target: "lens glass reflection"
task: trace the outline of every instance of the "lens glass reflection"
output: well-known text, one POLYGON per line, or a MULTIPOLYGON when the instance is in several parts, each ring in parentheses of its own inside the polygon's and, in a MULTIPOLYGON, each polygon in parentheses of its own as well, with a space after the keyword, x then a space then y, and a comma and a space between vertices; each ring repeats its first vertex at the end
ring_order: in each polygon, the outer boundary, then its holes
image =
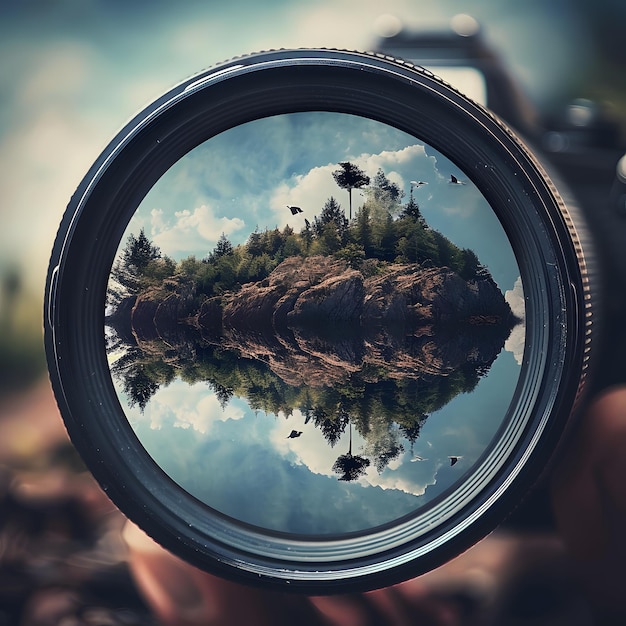
POLYGON ((141 444, 170 477, 201 502, 237 520, 279 532, 324 536, 367 530, 415 513, 459 484, 489 447, 507 414, 518 381, 524 345, 523 297, 520 273, 510 243, 488 203, 466 174, 432 147, 386 124, 347 114, 306 112, 261 119, 231 129, 201 144, 173 165, 146 195, 131 220, 119 246, 108 286, 105 335, 112 380, 125 413, 141 444))

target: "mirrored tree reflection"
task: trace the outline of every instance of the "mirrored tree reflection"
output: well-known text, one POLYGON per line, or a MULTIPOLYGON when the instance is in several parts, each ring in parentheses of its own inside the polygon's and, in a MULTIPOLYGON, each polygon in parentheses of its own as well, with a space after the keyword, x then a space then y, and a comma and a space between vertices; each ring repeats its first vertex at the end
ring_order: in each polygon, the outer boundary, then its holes
POLYGON ((333 466, 332 470, 342 475, 339 478, 340 481, 353 481, 360 477, 365 471, 370 464, 370 460, 362 456, 352 455, 352 425, 350 424, 349 448, 347 453, 339 456, 333 466))

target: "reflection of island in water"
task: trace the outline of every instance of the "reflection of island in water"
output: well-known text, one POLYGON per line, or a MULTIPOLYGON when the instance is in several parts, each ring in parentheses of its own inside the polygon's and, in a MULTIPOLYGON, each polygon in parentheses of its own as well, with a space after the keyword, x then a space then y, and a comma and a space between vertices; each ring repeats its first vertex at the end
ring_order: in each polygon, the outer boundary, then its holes
POLYGON ((290 415, 296 408, 319 429, 332 447, 350 424, 368 441, 364 455, 354 456, 351 449, 335 467, 342 480, 354 480, 371 461, 380 472, 404 450, 399 435, 414 443, 427 416, 447 404, 456 394, 472 391, 500 352, 515 320, 505 299, 491 278, 467 281, 448 268, 421 267, 417 264, 393 264, 377 267, 370 277, 341 259, 318 255, 287 258, 264 279, 243 285, 238 291, 207 298, 194 313, 192 292, 184 292, 184 282, 171 278, 136 295, 122 299, 106 322, 129 349, 112 366, 112 374, 121 380, 130 403, 144 407, 155 390, 179 376, 188 382, 207 381, 225 404, 233 395, 246 398, 251 407, 270 413, 290 415))
MULTIPOLYGON (((313 207, 314 193, 299 206, 287 205, 280 217, 273 206, 244 207, 238 194, 216 197, 224 223, 243 228, 243 220, 285 224, 281 227, 257 229, 232 243, 224 232, 209 255, 174 260, 161 252, 141 229, 121 246, 108 284, 106 339, 112 378, 131 425, 146 450, 170 477, 200 501, 235 519, 283 532, 315 535, 362 531, 411 514, 453 487, 485 451, 506 414, 520 370, 511 354, 498 356, 517 321, 498 286, 473 249, 461 248, 427 224, 413 195, 420 183, 411 180, 410 197, 380 169, 371 179, 356 164, 338 161, 336 171, 315 167, 316 176, 329 174, 349 202, 344 209, 332 196, 321 206, 313 207), (363 200, 352 210, 355 189, 363 200)), ((473 229, 485 229, 486 249, 502 248, 506 277, 515 276, 517 268, 489 206, 469 181, 450 194, 448 177, 433 173, 428 201, 442 223, 471 212, 473 229), (451 213, 441 209, 450 202, 459 203, 451 213)), ((152 224, 153 206, 141 204, 137 223, 152 224)), ((216 185, 212 171, 201 167, 204 185, 216 185)), ((421 163, 430 172, 433 162, 421 163)), ((166 176, 158 184, 171 185, 166 176)))

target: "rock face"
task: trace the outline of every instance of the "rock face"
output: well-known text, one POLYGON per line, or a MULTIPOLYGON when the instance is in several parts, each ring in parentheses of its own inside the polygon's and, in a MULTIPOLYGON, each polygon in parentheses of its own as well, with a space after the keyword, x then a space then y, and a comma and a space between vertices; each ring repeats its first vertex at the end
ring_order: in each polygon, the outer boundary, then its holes
MULTIPOLYGON (((161 288, 147 290, 136 296, 132 296, 122 299, 113 313, 107 319, 107 325, 115 329, 116 333, 125 343, 145 348, 149 342, 161 341, 172 346, 178 346, 189 341, 190 327, 180 323, 192 312, 192 289, 180 289, 176 292, 161 288)), ((174 289, 177 285, 172 284, 169 288, 174 289)))
POLYGON ((150 294, 142 294, 137 299, 131 313, 131 322, 135 336, 138 342, 143 341, 149 341, 158 338, 159 334, 155 324, 155 319, 157 311, 162 301, 151 297, 150 294))
POLYGON ((365 276, 342 260, 324 256, 287 258, 263 281, 246 284, 237 292, 207 299, 192 318, 194 329, 180 321, 189 317, 189 299, 162 289, 140 294, 132 303, 124 303, 124 312, 116 311, 116 317, 130 316, 130 324, 135 341, 144 352, 163 351, 163 359, 172 362, 179 358, 193 358, 198 343, 214 345, 248 359, 262 361, 287 384, 320 387, 343 383, 356 371, 367 372, 368 382, 375 382, 382 377, 398 379, 448 375, 463 366, 488 367, 501 350, 515 320, 502 294, 492 280, 466 281, 448 268, 422 268, 414 264, 383 266, 375 276, 365 276))
POLYGON ((405 326, 446 323, 506 324, 511 322, 512 315, 509 307, 496 285, 490 281, 467 282, 449 268, 422 268, 415 264, 395 265, 384 269, 381 274, 366 278, 358 271, 349 267, 346 262, 330 257, 315 256, 306 258, 293 257, 284 261, 263 281, 244 285, 239 292, 205 302, 198 317, 198 325, 207 330, 218 327, 226 329, 281 329, 285 327, 310 327, 342 324, 367 328, 384 325, 405 326))
POLYGON ((217 327, 244 329, 261 329, 280 328, 287 325, 345 322, 349 323, 359 319, 365 295, 362 276, 358 271, 348 268, 345 262, 329 257, 318 256, 308 258, 292 257, 285 260, 265 279, 259 282, 246 284, 238 292, 205 301, 198 315, 198 324, 204 329, 209 331, 217 327))
POLYGON ((116 309, 106 319, 106 325, 114 329, 119 338, 125 343, 131 345, 135 343, 135 339, 132 326, 132 311, 138 297, 133 295, 123 298, 117 305, 116 309))
POLYGON ((415 265, 400 265, 383 275, 370 278, 365 282, 366 294, 362 315, 362 322, 366 325, 376 323, 411 324, 409 325, 440 323, 476 322, 479 317, 492 319, 492 323, 505 322, 511 315, 510 309, 496 285, 492 281, 467 282, 449 268, 434 268, 422 269, 415 265))
POLYGON ((389 266, 378 275, 366 277, 339 259, 320 257, 288 258, 263 281, 244 285, 239 292, 205 301, 196 320, 204 338, 244 357, 263 361, 288 384, 318 386, 337 384, 346 380, 352 372, 364 370, 378 371, 391 378, 414 378, 426 375, 447 375, 466 364, 488 366, 500 351, 514 323, 510 308, 496 285, 492 281, 466 282, 449 268, 421 268, 414 264, 389 266))

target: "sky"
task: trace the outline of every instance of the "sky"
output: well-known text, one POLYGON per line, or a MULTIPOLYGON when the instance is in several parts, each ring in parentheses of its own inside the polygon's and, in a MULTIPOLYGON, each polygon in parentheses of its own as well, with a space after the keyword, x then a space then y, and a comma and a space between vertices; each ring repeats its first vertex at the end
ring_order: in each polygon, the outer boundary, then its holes
POLYGON ((160 1, 59 0, 51 4, 33 0, 11 1, 0 3, 0 185, 0 272, 13 265, 22 271, 27 289, 40 300, 55 232, 69 198, 91 164, 117 130, 142 107, 181 80, 209 66, 242 53, 279 47, 322 46, 368 49, 374 45, 379 32, 390 21, 380 13, 398 16, 406 26, 424 28, 446 25, 457 12, 470 12, 482 22, 487 40, 501 53, 512 72, 535 102, 544 102, 571 80, 571 67, 583 70, 589 41, 584 18, 564 0, 547 3, 538 0, 522 3, 505 0, 458 1, 390 0, 382 7, 378 0, 269 0, 263 3, 241 0, 226 3, 191 1, 176 3, 160 1))
MULTIPOLYGON (((236 519, 281 532, 327 535, 370 529, 416 511, 462 479, 489 445, 502 423, 515 389, 520 369, 511 353, 503 351, 473 392, 458 395, 445 406, 428 417, 413 448, 403 439, 404 452, 379 474, 372 463, 361 478, 353 482, 341 482, 331 468, 338 456, 347 452, 349 447, 349 431, 331 448, 320 431, 296 409, 289 417, 251 410, 244 398, 233 397, 223 409, 207 384, 201 382, 190 385, 178 379, 158 390, 141 413, 138 407, 127 408, 123 391, 118 387, 118 394, 131 424, 142 444, 159 465, 181 486, 204 503, 236 519), (292 439, 288 437, 292 429, 302 431, 302 436, 292 439), (450 455, 461 457, 454 466, 450 466, 450 455)), ((356 455, 363 452, 366 443, 353 428, 352 452, 356 455)))

